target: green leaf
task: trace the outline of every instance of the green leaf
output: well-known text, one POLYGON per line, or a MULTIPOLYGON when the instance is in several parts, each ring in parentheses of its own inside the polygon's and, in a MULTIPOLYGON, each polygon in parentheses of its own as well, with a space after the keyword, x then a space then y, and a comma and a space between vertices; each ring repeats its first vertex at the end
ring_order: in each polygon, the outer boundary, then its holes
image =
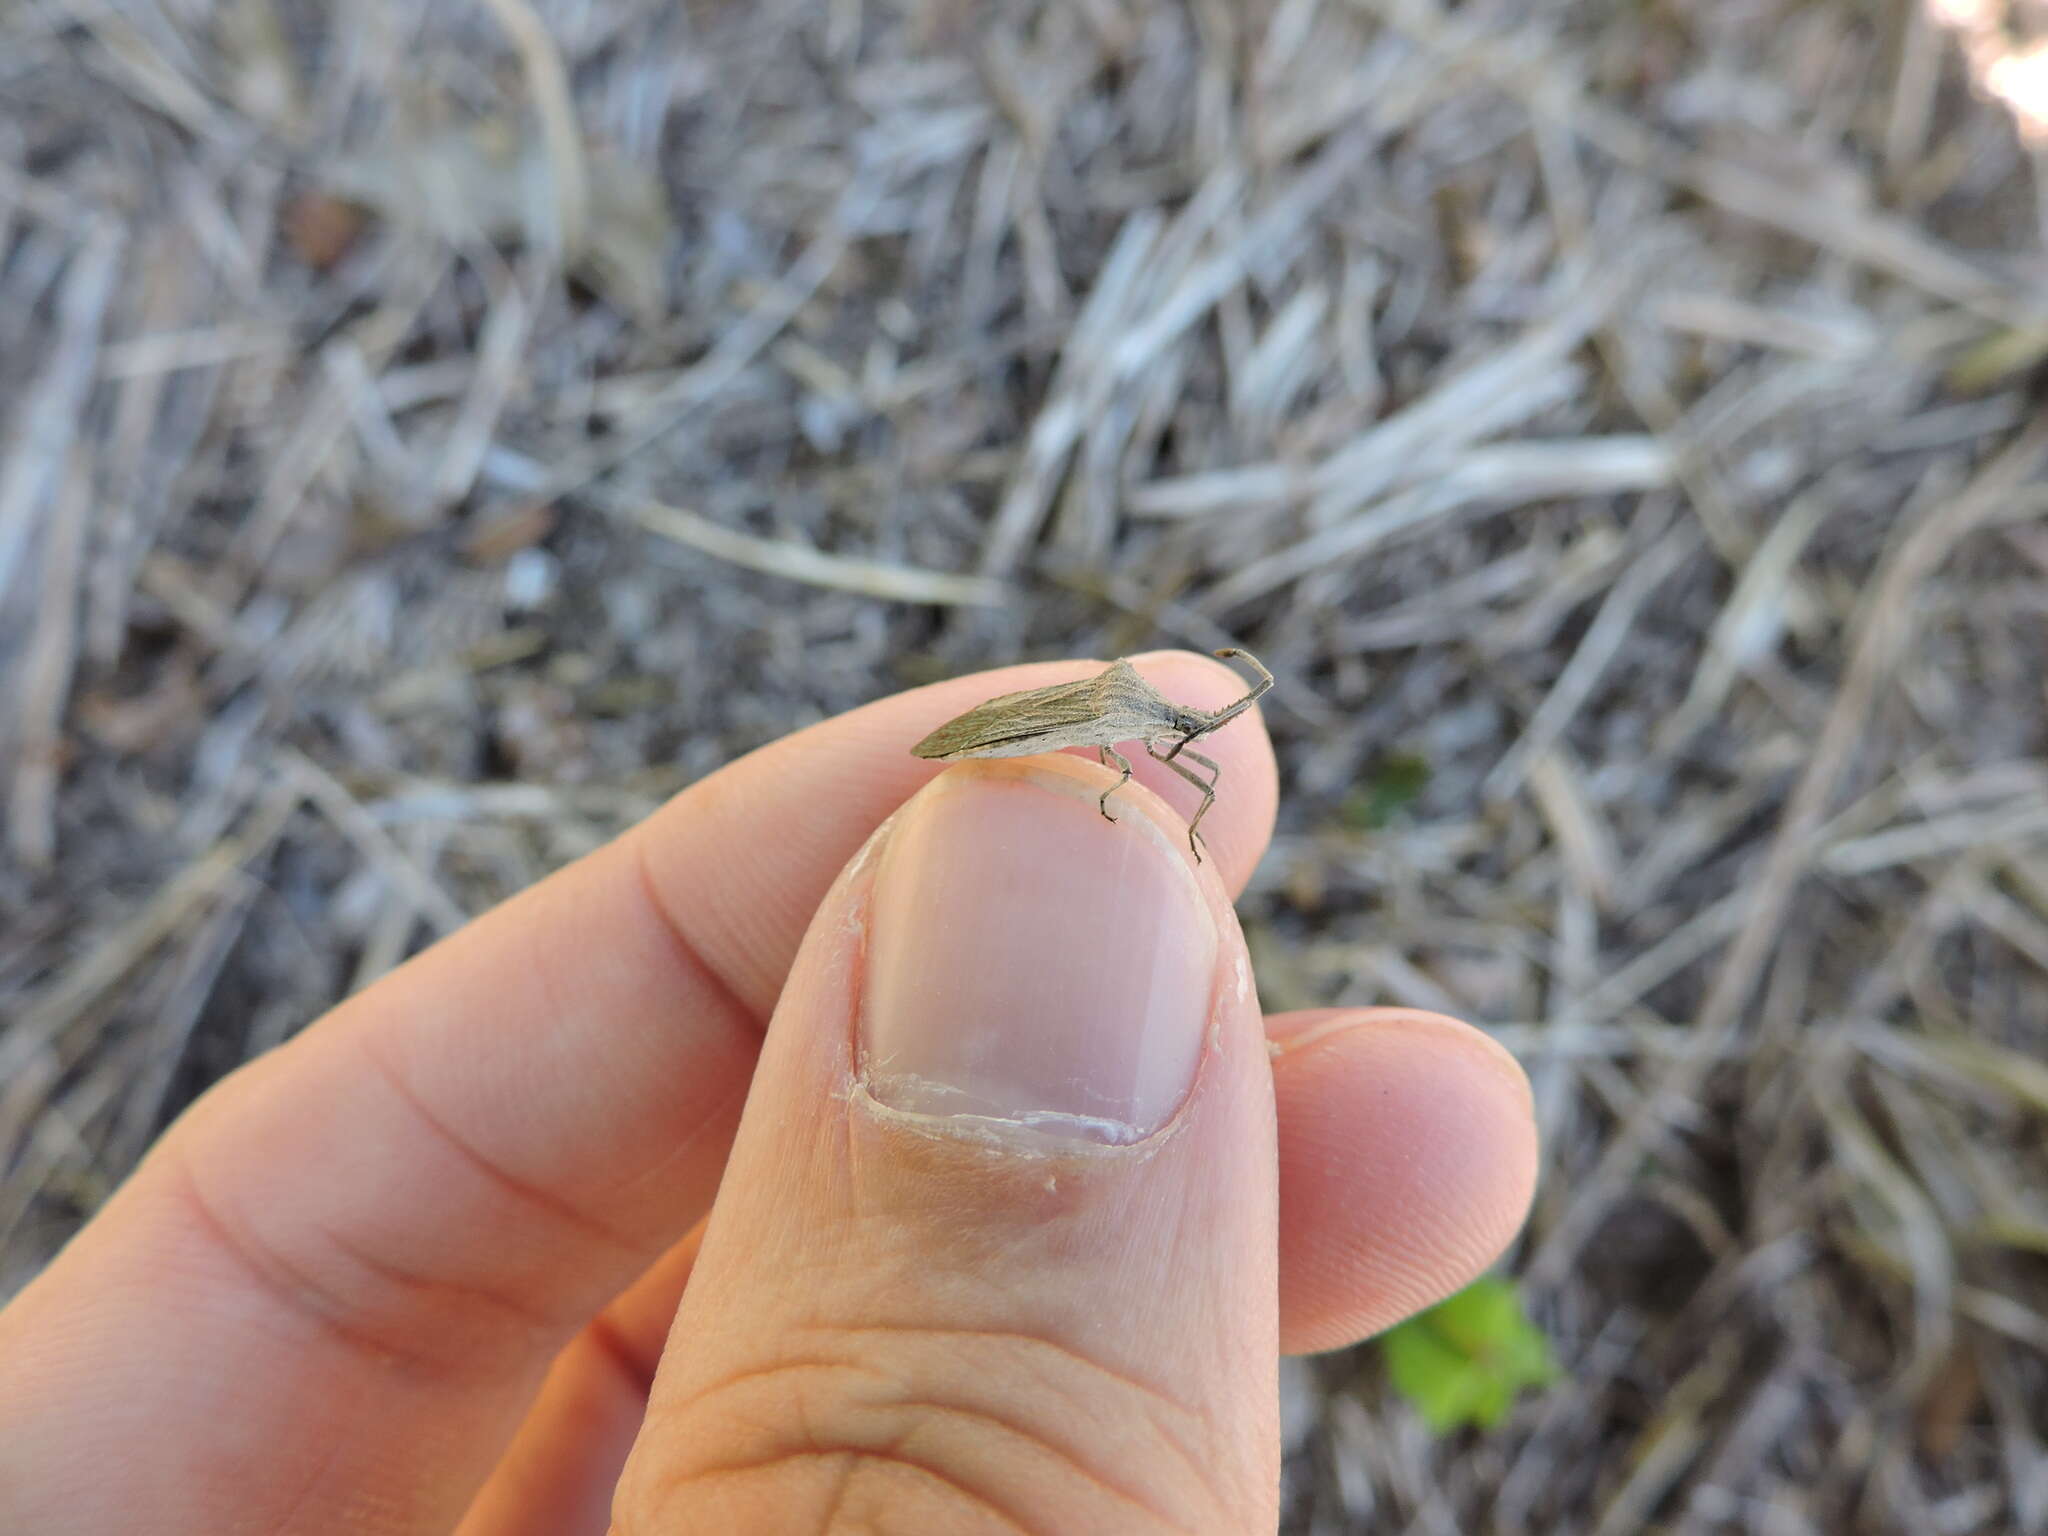
POLYGON ((1346 825, 1357 830, 1378 830, 1389 824, 1396 815, 1419 797, 1429 781, 1431 771, 1427 760, 1415 753, 1393 752, 1383 756, 1373 766, 1363 784, 1353 789, 1341 805, 1339 815, 1346 825))
POLYGON ((1468 1425, 1490 1428, 1503 1418, 1521 1391, 1553 1381, 1558 1373, 1545 1334, 1527 1319, 1517 1287, 1509 1280, 1490 1275, 1387 1333, 1382 1342, 1392 1382, 1434 1432, 1443 1433, 1468 1425))

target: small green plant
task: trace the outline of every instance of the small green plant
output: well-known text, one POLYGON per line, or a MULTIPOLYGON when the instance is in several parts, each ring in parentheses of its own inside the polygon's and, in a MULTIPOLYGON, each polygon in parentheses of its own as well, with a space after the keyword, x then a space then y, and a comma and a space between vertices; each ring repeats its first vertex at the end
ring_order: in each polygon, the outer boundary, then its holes
POLYGON ((1426 759, 1417 754, 1397 751, 1382 755, 1372 766, 1363 782, 1352 790, 1340 806, 1339 814, 1344 824, 1355 830, 1372 831, 1382 829, 1421 795, 1430 778, 1430 767, 1426 759))
POLYGON ((1487 1275, 1445 1301, 1388 1331, 1382 1342, 1393 1387, 1414 1406, 1430 1429, 1441 1434, 1468 1425, 1488 1428, 1500 1422, 1522 1390, 1547 1384, 1558 1375, 1546 1336, 1526 1315, 1518 1289, 1510 1279, 1487 1275))

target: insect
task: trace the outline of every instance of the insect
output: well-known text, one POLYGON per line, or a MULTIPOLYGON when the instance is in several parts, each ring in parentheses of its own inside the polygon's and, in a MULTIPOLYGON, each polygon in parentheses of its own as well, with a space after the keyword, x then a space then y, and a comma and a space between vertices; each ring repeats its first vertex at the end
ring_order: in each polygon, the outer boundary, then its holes
POLYGON ((1190 848, 1200 862, 1198 827, 1214 799, 1221 768, 1216 762, 1188 749, 1191 742, 1216 730, 1248 708, 1275 683, 1271 673, 1249 652, 1229 647, 1213 653, 1220 658, 1241 657, 1261 678, 1243 697, 1214 713, 1174 704, 1144 680, 1127 659, 1119 659, 1093 678, 998 696, 941 725, 910 749, 916 757, 944 761, 1025 756, 1072 746, 1094 746, 1105 768, 1114 762, 1122 776, 1100 796, 1099 809, 1106 820, 1117 821, 1107 808, 1110 796, 1132 777, 1132 763, 1115 750, 1116 742, 1139 741, 1151 758, 1164 764, 1201 790, 1204 797, 1189 826, 1190 848), (1207 781, 1179 761, 1183 755, 1211 772, 1207 781))

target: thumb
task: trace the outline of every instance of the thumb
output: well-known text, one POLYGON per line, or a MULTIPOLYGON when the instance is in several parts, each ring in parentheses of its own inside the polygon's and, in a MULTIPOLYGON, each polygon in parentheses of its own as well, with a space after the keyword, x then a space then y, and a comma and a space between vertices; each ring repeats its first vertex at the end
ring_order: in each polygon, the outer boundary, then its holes
POLYGON ((838 1530, 1115 1532, 1272 1530, 1277 1517, 1276 1167, 1271 1072, 1242 939, 1216 876, 1189 856, 1185 823, 1134 783, 1097 811, 1107 774, 1071 757, 968 764, 945 773, 910 802, 850 865, 817 913, 774 1016, 721 1191, 614 1508, 617 1532, 838 1530))

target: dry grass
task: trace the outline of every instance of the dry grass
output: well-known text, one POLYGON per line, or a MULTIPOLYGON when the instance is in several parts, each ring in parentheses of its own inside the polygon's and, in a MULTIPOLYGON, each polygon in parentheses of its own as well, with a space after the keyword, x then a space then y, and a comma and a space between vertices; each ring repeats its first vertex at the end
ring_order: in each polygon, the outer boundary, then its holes
POLYGON ((0 1293, 46 1258, 194 1091, 412 951, 751 745, 910 681, 1019 657, 1244 642, 1270 663, 1286 789, 1281 835, 1244 904, 1270 1006, 1393 1000, 1495 1026, 1533 1072, 1549 1148, 1547 1183, 1516 1261, 1570 1375, 1485 1438, 1434 1443, 1387 1394, 1370 1350, 1290 1367, 1290 1530, 2048 1532, 2048 775, 2043 752, 2044 437, 2034 391, 2048 336, 2037 167, 2003 109, 1972 98, 1961 49, 1913 5, 1751 0, 1708 7, 1284 0, 1260 16, 1217 0, 699 4, 614 0, 325 6, 305 0, 42 1, 0 9, 0 766, 8 797, 0 900, 0 1293), (1421 796, 1377 829, 1360 812, 1399 753, 1428 763, 1421 796))

